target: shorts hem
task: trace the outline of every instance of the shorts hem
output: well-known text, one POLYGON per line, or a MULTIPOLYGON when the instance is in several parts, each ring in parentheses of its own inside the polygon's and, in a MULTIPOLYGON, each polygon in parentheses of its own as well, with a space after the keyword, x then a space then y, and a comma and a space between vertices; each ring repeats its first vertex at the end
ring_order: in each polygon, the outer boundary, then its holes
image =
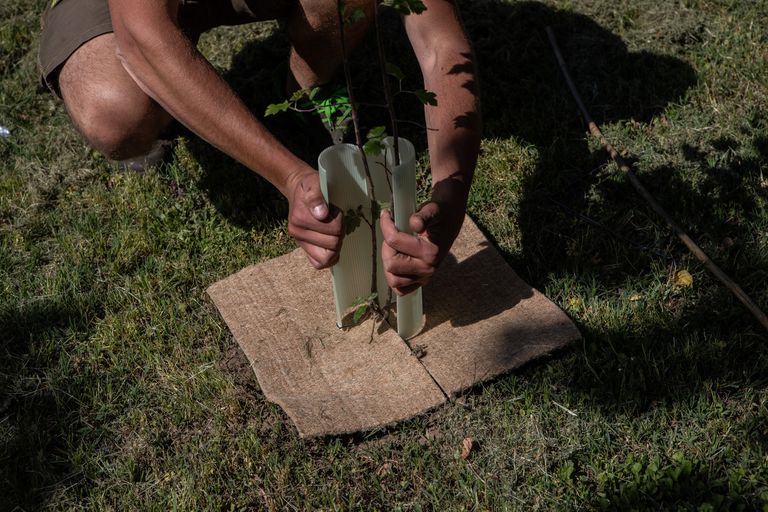
POLYGON ((88 30, 78 34, 70 39, 56 52, 51 56, 44 56, 38 53, 38 67, 41 83, 54 93, 59 95, 58 88, 58 84, 52 83, 50 79, 52 74, 61 66, 83 45, 89 41, 101 35, 113 32, 113 27, 111 23, 103 23, 92 27, 88 30))

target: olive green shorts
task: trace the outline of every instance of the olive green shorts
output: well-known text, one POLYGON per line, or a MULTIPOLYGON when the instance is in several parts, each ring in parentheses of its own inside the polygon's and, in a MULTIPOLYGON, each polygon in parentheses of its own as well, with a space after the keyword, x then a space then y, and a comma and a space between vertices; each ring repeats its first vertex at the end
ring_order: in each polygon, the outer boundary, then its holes
MULTIPOLYGON (((49 0, 49 4, 42 16, 42 29, 38 57, 38 65, 42 83, 58 95, 58 72, 67 59, 82 45, 93 38, 113 31, 107 0, 49 0)), ((218 26, 243 24, 252 22, 286 17, 296 4, 296 0, 180 0, 178 19, 182 30, 195 41, 205 31, 218 26)))

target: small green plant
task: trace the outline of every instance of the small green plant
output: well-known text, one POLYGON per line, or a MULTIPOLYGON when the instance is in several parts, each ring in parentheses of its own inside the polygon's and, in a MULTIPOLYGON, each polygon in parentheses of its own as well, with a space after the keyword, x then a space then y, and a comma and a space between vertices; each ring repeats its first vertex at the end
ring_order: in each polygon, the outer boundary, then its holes
POLYGON ((331 135, 335 143, 341 142, 351 119, 351 104, 344 87, 339 88, 328 95, 322 95, 320 86, 309 89, 303 89, 296 91, 286 100, 282 102, 268 105, 265 112, 265 116, 275 115, 289 110, 300 113, 312 113, 317 114, 331 135))
POLYGON ((375 304, 379 294, 375 292, 366 297, 358 297, 353 303, 351 310, 353 317, 353 321, 357 323, 372 309, 372 305, 375 304))

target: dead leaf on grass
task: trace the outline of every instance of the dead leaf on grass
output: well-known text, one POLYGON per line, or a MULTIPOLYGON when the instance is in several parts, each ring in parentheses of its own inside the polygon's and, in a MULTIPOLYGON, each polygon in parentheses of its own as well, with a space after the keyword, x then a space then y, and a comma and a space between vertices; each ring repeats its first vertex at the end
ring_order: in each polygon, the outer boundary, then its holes
POLYGON ((466 460, 468 459, 471 453, 474 446, 475 442, 473 437, 465 437, 462 443, 461 459, 466 460))
POLYGON ((376 471, 377 476, 382 477, 388 475, 392 473, 392 464, 391 462, 387 462, 378 467, 376 471))
POLYGON ((681 287, 691 287, 693 284, 693 278, 691 274, 686 270, 681 270, 676 273, 674 280, 674 285, 681 287))

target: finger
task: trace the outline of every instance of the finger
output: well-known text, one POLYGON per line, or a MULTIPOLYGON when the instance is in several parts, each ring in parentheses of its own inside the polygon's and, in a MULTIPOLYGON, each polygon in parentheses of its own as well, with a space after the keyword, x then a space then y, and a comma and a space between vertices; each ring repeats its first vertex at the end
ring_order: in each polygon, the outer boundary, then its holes
POLYGON ((293 237, 297 236, 290 230, 298 228, 297 233, 301 229, 318 232, 326 235, 337 236, 341 236, 343 232, 343 214, 338 208, 332 207, 330 215, 326 216, 325 220, 319 221, 311 214, 308 215, 300 210, 294 213, 290 219, 289 228, 289 232, 293 237))
POLYGON ((289 229, 289 233, 298 241, 333 251, 339 251, 342 244, 342 237, 340 236, 330 235, 310 230, 292 228, 294 229, 289 229))
POLYGON ((305 252, 305 255, 309 262, 311 266, 315 268, 315 269, 319 269, 322 267, 321 263, 316 260, 309 255, 309 254, 305 252))
POLYGON ((389 211, 383 210, 380 219, 380 223, 385 243, 398 252, 421 259, 429 263, 436 261, 438 250, 437 246, 426 239, 422 237, 413 236, 405 233, 399 232, 394 225, 389 211))
POLYGON ((300 184, 302 192, 302 201, 306 206, 310 212, 313 218, 319 221, 325 220, 329 214, 329 208, 323 196, 319 186, 319 181, 318 177, 314 175, 310 175, 308 179, 304 179, 300 184))
POLYGON ((415 232, 420 234, 426 231, 426 229, 437 222, 438 222, 440 215, 440 208, 438 203, 430 201, 422 205, 417 212, 410 216, 409 223, 410 228, 415 232))
POLYGON ((300 245, 308 256, 308 257, 315 268, 319 269, 328 268, 338 262, 339 255, 339 251, 332 251, 327 249, 304 243, 300 243, 300 245))
POLYGON ((410 275, 422 277, 431 276, 434 272, 434 266, 428 264, 425 261, 402 254, 397 254, 386 259, 384 257, 384 253, 382 250, 382 255, 385 271, 395 275, 410 275))
POLYGON ((411 286, 415 284, 420 284, 423 278, 416 276, 406 276, 396 275, 389 273, 385 272, 385 275, 388 286, 393 289, 398 289, 411 286))

